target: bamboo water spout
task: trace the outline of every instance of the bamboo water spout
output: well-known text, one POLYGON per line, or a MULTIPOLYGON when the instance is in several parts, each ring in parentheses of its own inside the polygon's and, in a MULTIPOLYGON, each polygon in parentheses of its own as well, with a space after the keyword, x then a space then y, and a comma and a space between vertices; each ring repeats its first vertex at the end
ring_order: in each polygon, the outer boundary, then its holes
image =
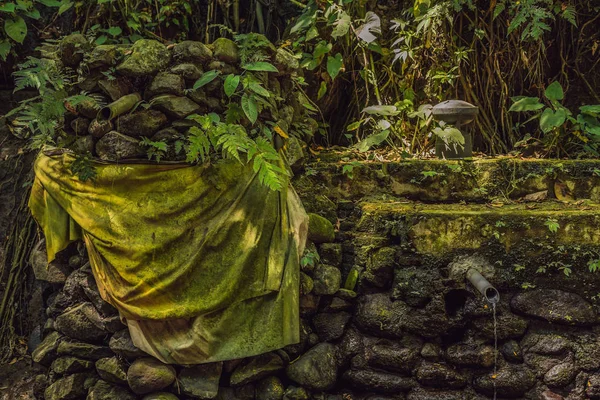
POLYGON ((99 121, 111 120, 122 114, 123 114, 131 110, 141 99, 141 95, 138 93, 134 93, 122 97, 104 107, 98 112, 97 117, 99 121))
POLYGON ((471 283, 484 297, 489 303, 494 304, 499 303, 500 297, 498 290, 486 280, 480 272, 473 268, 471 268, 466 272, 466 277, 471 283))

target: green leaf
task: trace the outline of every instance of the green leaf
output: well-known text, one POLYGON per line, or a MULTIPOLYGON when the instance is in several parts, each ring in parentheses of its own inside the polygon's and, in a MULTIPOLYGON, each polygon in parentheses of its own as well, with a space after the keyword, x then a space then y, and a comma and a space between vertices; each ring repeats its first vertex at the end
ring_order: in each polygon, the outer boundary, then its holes
POLYGON ((394 116, 399 114, 400 112, 395 106, 381 105, 378 105, 374 106, 366 107, 362 112, 372 115, 389 116, 394 116))
POLYGON ((267 98, 270 97, 270 92, 266 89, 258 82, 251 82, 248 84, 248 88, 255 93, 259 95, 267 98))
POLYGON ((326 94, 327 90, 327 85, 325 81, 321 81, 321 82, 317 97, 317 100, 319 100, 326 94))
POLYGON ((389 130, 385 130, 369 136, 357 144, 356 146, 360 152, 364 152, 368 151, 372 147, 378 145, 382 143, 386 140, 389 135, 390 131, 389 130))
MULTIPOLYGON (((50 7, 55 7, 53 8, 60 7, 61 3, 60 1, 56 0, 37 0, 37 1, 45 6, 50 7)), ((100 4, 100 1, 99 2, 100 4)))
POLYGON ((317 59, 318 58, 328 53, 332 48, 332 44, 323 40, 318 43, 317 44, 313 52, 313 58, 317 59))
POLYGON ((346 129, 348 131, 353 131, 359 129, 363 121, 364 120, 358 120, 360 121, 356 121, 348 125, 346 129))
POLYGON ((26 16, 35 20, 37 20, 41 18, 41 14, 40 14, 39 10, 35 9, 33 9, 25 13, 25 17, 26 16))
POLYGON ((562 87, 559 82, 556 81, 552 83, 546 88, 545 94, 546 98, 547 98, 552 101, 559 101, 564 99, 564 92, 562 87))
POLYGON ((27 27, 25 22, 22 17, 18 16, 13 19, 6 19, 4 24, 4 28, 7 35, 12 39, 18 43, 22 43, 27 33, 27 27))
POLYGON ((279 72, 277 68, 270 63, 266 62, 253 62, 255 63, 250 63, 243 66, 241 67, 244 69, 249 71, 270 72, 279 72))
POLYGON ((60 6, 58 11, 58 15, 60 15, 69 10, 74 4, 73 2, 64 0, 61 2, 61 6, 60 6))
POLYGON ((15 9, 15 4, 13 3, 7 3, 0 5, 0 12, 13 13, 14 13, 15 9))
POLYGON ((11 44, 9 41, 5 40, 1 40, 0 43, 0 58, 2 58, 2 60, 6 60, 11 48, 11 44))
POLYGON ((535 97, 524 97, 522 98, 513 98, 514 104, 510 107, 509 111, 519 112, 526 111, 535 111, 544 108, 544 104, 539 102, 539 98, 535 97))
POLYGON ((114 27, 110 27, 106 32, 112 36, 115 37, 116 37, 122 34, 122 30, 121 28, 117 26, 112 26, 114 27))
POLYGON ((105 43, 108 39, 108 36, 104 35, 102 35, 96 39, 95 42, 96 45, 101 45, 105 43))
POLYGON ((492 19, 494 20, 505 10, 506 6, 506 4, 504 3, 498 2, 500 3, 497 3, 495 8, 494 9, 493 15, 492 19))
POLYGON ((335 80, 341 70, 343 65, 343 61, 342 56, 339 52, 334 56, 336 57, 328 56, 327 65, 327 70, 332 80, 335 80))
POLYGON ((220 75, 220 72, 216 70, 212 70, 206 72, 194 83, 193 88, 195 90, 200 88, 206 85, 211 82, 215 79, 220 75))
POLYGON ((540 118, 540 127, 544 133, 549 133, 553 128, 559 127, 563 125, 567 117, 566 111, 562 108, 555 111, 547 107, 542 114, 540 118))
POLYGON ((431 1, 429 0, 415 0, 414 6, 413 10, 415 17, 418 17, 425 14, 427 12, 431 5, 431 1))
POLYGON ((583 115, 584 114, 590 115, 596 117, 600 115, 600 105, 587 105, 585 106, 580 107, 580 111, 583 115))
POLYGON ((246 92, 242 97, 241 102, 242 108, 245 114, 249 121, 253 124, 255 123, 258 117, 258 113, 257 104, 255 99, 253 95, 248 95, 246 92))
POLYGON ((296 32, 301 31, 305 29, 314 24, 315 15, 306 13, 299 17, 295 25, 291 28, 290 33, 292 34, 296 32))
POLYGON ((334 24, 334 28, 331 34, 332 37, 335 38, 341 37, 347 34, 349 30, 351 23, 351 17, 344 11, 340 11, 337 19, 334 24))
POLYGON ((560 225, 556 219, 548 218, 545 222, 544 224, 548 227, 549 231, 553 233, 556 233, 560 227, 560 225))
POLYGON ((314 26, 312 26, 308 31, 306 35, 306 41, 309 41, 319 36, 319 32, 317 28, 314 26))
POLYGON ((235 92, 240 82, 240 77, 241 76, 237 75, 229 74, 225 80, 224 87, 225 94, 229 97, 231 97, 235 92))

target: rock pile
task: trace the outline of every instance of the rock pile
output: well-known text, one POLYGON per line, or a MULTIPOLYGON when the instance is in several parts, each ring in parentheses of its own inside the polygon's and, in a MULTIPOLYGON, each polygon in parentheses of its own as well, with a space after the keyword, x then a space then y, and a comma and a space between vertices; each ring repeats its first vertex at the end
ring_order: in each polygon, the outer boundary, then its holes
POLYGON ((38 278, 59 289, 44 297, 46 319, 39 328, 43 341, 30 340, 33 360, 49 370, 34 379, 37 397, 49 400, 85 399, 89 400, 114 399, 173 400, 179 399, 276 400, 406 399, 411 400, 462 399, 475 400, 492 398, 495 389, 499 398, 566 399, 600 398, 600 333, 587 301, 578 295, 561 291, 534 290, 513 294, 504 292, 498 308, 498 356, 494 355, 494 326, 490 308, 463 289, 443 289, 439 270, 422 273, 409 264, 416 259, 402 258, 402 249, 397 246, 373 245, 375 238, 362 238, 349 223, 336 233, 330 220, 310 213, 309 241, 301 267, 301 342, 273 352, 245 359, 193 366, 165 365, 136 348, 114 309, 100 298, 82 246, 69 248, 46 269, 44 246, 38 246, 31 259, 38 278), (364 254, 361 249, 366 242, 371 243, 364 254), (349 259, 357 265, 347 269, 349 259))
POLYGON ((223 37, 208 45, 193 40, 166 46, 155 40, 139 40, 131 46, 117 45, 90 45, 82 35, 74 34, 62 40, 55 57, 57 62, 79 71, 76 89, 86 92, 91 98, 69 108, 59 143, 80 153, 93 155, 107 161, 147 157, 148 148, 140 145, 141 138, 166 144, 162 160, 186 160, 184 147, 191 126, 201 126, 187 116, 210 114, 212 119, 243 126, 251 137, 264 134, 265 129, 280 128, 284 136, 293 137, 294 147, 298 147, 297 137, 310 137, 317 128, 317 122, 308 115, 312 106, 297 84, 298 61, 284 49, 277 49, 263 37, 255 34, 239 44, 223 37))

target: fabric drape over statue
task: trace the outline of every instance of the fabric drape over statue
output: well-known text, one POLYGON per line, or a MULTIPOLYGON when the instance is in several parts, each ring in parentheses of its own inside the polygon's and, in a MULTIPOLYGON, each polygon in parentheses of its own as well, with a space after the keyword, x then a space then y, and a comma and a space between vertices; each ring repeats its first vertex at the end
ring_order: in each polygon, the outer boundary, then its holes
POLYGON ((299 341, 299 260, 305 241, 308 219, 297 195, 291 187, 280 192, 271 191, 260 183, 251 166, 233 162, 223 162, 212 166, 136 163, 114 164, 92 162, 98 174, 95 179, 82 182, 69 171, 75 156, 67 152, 41 153, 34 166, 35 178, 29 203, 32 212, 45 234, 49 262, 72 241, 83 238, 89 253, 92 270, 103 298, 116 307, 127 324, 135 345, 166 363, 193 364, 246 357, 279 348, 299 341))

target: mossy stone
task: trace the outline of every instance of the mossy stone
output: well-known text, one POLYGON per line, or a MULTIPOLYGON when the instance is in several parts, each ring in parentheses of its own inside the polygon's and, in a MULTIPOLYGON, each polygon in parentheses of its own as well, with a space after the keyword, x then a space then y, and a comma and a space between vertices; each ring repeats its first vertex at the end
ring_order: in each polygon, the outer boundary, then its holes
POLYGON ((219 38, 213 42, 213 54, 215 58, 226 63, 231 64, 236 64, 240 62, 240 58, 237 44, 231 40, 226 38, 219 38))
POLYGON ((61 60, 64 65, 70 67, 77 67, 79 63, 83 60, 84 54, 91 46, 83 34, 71 34, 62 39, 59 45, 59 51, 61 60))
POLYGON ((132 394, 126 389, 122 387, 113 385, 105 381, 99 380, 91 387, 88 393, 86 400, 135 400, 137 397, 132 394))
POLYGON ((171 393, 163 392, 157 392, 159 393, 155 393, 149 394, 143 397, 142 400, 179 400, 179 398, 175 395, 171 393))
POLYGON ((192 63, 182 63, 174 66, 170 69, 171 73, 176 74, 182 77, 188 81, 195 81, 201 77, 203 73, 202 68, 192 63))
POLYGON ((96 145, 96 152, 99 158, 106 161, 117 161, 123 159, 129 159, 144 156, 145 152, 139 144, 139 140, 112 130, 106 134, 100 139, 96 145))
POLYGON ((309 400, 310 398, 308 393, 306 389, 292 386, 289 386, 284 393, 284 395, 283 399, 286 400, 309 400))
POLYGON ((300 272, 300 292, 303 296, 304 295, 311 293, 314 287, 314 282, 312 278, 303 272, 300 272))
POLYGON ((65 377, 58 380, 51 385, 47 387, 44 393, 44 398, 47 400, 58 400, 75 399, 85 397, 87 389, 85 384, 90 375, 83 373, 76 374, 65 377))
POLYGON ((288 377, 293 381, 307 388, 321 391, 331 389, 335 384, 337 380, 337 366, 336 347, 328 343, 320 343, 314 347, 288 366, 286 372, 288 377))
POLYGON ((267 378, 266 378, 259 383, 256 388, 256 400, 282 400, 284 393, 285 387, 279 378, 272 376, 267 378))
POLYGON ((332 295, 336 293, 340 289, 341 285, 341 273, 339 269, 335 267, 327 265, 320 265, 315 269, 314 276, 314 293, 318 295, 332 295))
POLYGON ((249 362, 245 363, 237 368, 236 369, 231 376, 230 383, 233 386, 243 386, 249 383, 257 381, 284 369, 283 360, 275 353, 267 353, 256 357, 251 358, 249 362))
POLYGON ((185 85, 184 78, 177 74, 165 72, 159 72, 153 79, 151 83, 144 93, 145 98, 149 98, 163 94, 169 94, 181 96, 184 94, 185 85))
POLYGON ((169 65, 171 58, 170 53, 166 46, 156 40, 144 39, 140 39, 134 43, 131 49, 131 53, 121 64, 117 66, 117 72, 125 76, 140 77, 152 75, 165 68, 169 65))
POLYGON ((126 385, 127 383, 127 376, 126 367, 124 363, 116 357, 108 357, 96 361, 95 366, 99 376, 103 379, 109 382, 126 385))
POLYGON ((66 356, 68 357, 61 357, 57 359, 52 363, 51 368, 55 373, 62 375, 85 371, 91 369, 93 366, 93 362, 86 360, 78 358, 72 357, 66 356))
POLYGON ((183 119, 189 115, 200 111, 201 107, 193 101, 185 97, 170 95, 163 95, 152 99, 153 107, 163 112, 168 116, 175 119, 183 119))
POLYGON ((131 114, 127 114, 118 118, 116 125, 119 132, 130 137, 151 137, 163 127, 167 122, 167 117, 160 111, 148 109, 149 110, 142 110, 131 114))
POLYGON ((129 368, 127 372, 127 381, 133 392, 139 395, 161 390, 169 386, 175 381, 176 375, 175 369, 172 366, 164 364, 158 360, 153 358, 148 357, 135 360, 129 368))
POLYGON ((197 64, 203 64, 210 61, 213 56, 212 52, 208 47, 202 43, 197 41, 184 41, 177 44, 173 47, 173 56, 176 61, 181 62, 191 62, 197 64))
POLYGON ((110 67, 116 63, 120 53, 116 45, 100 45, 94 47, 87 57, 85 63, 90 70, 93 69, 103 67, 110 67))
POLYGON ((310 212, 309 217, 309 222, 308 239, 317 244, 329 242, 333 242, 335 238, 335 231, 332 223, 319 215, 310 212))

